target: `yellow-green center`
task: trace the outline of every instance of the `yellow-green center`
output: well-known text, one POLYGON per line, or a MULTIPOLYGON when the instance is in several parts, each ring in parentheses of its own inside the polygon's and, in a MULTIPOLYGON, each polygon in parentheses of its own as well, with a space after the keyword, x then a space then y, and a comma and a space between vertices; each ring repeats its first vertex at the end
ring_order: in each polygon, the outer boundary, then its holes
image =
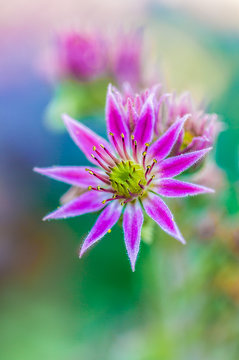
POLYGON ((185 131, 182 144, 181 146, 181 150, 184 150, 192 141, 194 137, 194 135, 189 131, 185 131))
POLYGON ((142 187, 139 185, 146 186, 145 172, 143 167, 139 164, 135 163, 132 161, 122 161, 113 168, 109 176, 113 189, 116 191, 117 195, 126 197, 130 198, 132 194, 137 195, 141 195, 143 191, 142 187))

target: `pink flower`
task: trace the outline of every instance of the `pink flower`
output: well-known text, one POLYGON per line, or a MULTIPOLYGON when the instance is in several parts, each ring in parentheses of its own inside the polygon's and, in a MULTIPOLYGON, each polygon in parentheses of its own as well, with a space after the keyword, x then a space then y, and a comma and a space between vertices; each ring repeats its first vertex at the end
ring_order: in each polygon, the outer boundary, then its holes
POLYGON ((105 41, 97 35, 80 33, 74 32, 67 33, 59 37, 57 42, 58 48, 57 47, 58 52, 56 62, 59 62, 60 71, 63 76, 71 76, 80 80, 88 80, 93 79, 104 73, 106 71, 107 63, 107 47, 105 41))
POLYGON ((124 82, 128 82, 133 88, 139 87, 142 82, 142 36, 141 32, 137 32, 132 35, 127 35, 121 34, 115 41, 115 43, 112 47, 111 58, 112 56, 112 71, 113 75, 116 80, 117 84, 121 86, 124 82))
POLYGON ((65 124, 72 139, 93 165, 89 168, 78 166, 43 168, 34 168, 37 172, 52 178, 83 189, 83 193, 45 217, 44 220, 65 218, 102 210, 95 224, 84 241, 80 253, 81 257, 87 249, 109 232, 123 213, 123 228, 126 247, 133 272, 140 245, 141 230, 144 219, 143 210, 167 233, 184 244, 185 241, 176 224, 172 214, 162 197, 182 197, 212 192, 214 191, 206 187, 185 182, 174 178, 200 160, 207 154, 210 148, 172 157, 168 157, 176 143, 187 119, 187 115, 177 119, 162 136, 154 141, 155 110, 154 105, 154 94, 149 94, 137 110, 137 121, 131 131, 129 127, 131 112, 125 112, 117 93, 113 92, 110 85, 107 96, 106 111, 107 132, 109 139, 109 143, 104 139, 82 124, 65 115, 63 116, 65 124))
POLYGON ((177 97, 173 94, 162 94, 157 101, 156 107, 157 114, 155 124, 155 133, 158 135, 168 129, 177 119, 179 117, 189 114, 189 116, 184 128, 181 132, 175 145, 173 150, 173 154, 176 155, 206 148, 212 145, 220 129, 220 124, 217 120, 217 114, 208 114, 204 112, 204 110, 196 108, 189 93, 183 93, 181 96, 177 97))

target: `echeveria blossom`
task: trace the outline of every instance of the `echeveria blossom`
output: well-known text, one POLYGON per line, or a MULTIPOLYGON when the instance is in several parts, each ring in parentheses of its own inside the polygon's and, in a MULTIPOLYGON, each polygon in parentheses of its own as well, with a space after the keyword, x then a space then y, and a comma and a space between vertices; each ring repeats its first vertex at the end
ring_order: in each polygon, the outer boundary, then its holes
POLYGON ((123 227, 125 243, 133 272, 140 245, 141 229, 143 224, 145 213, 155 221, 164 231, 184 244, 185 241, 175 222, 172 214, 162 197, 182 197, 212 192, 214 191, 206 187, 182 181, 174 178, 202 159, 209 152, 209 148, 168 158, 189 116, 179 117, 162 136, 154 140, 155 115, 153 101, 153 94, 148 95, 137 114, 137 121, 131 132, 128 126, 129 121, 126 117, 131 115, 123 112, 117 97, 110 85, 107 96, 106 111, 107 130, 109 141, 107 141, 82 124, 66 115, 62 116, 72 139, 93 165, 87 168, 80 166, 70 166, 43 168, 34 168, 37 172, 81 189, 80 195, 48 215, 43 220, 66 218, 102 210, 95 224, 84 241, 80 251, 80 257, 84 254, 86 250, 103 237, 118 221, 123 213, 123 227))
POLYGON ((89 34, 74 32, 69 32, 58 37, 57 46, 57 55, 56 62, 62 75, 75 78, 81 80, 90 80, 101 75, 106 71, 107 65, 107 55, 106 51, 107 47, 105 40, 96 34, 90 33, 89 34))
POLYGON ((112 47, 111 60, 111 67, 113 75, 119 85, 121 85, 125 82, 129 83, 134 88, 139 87, 142 82, 142 55, 143 45, 142 38, 142 34, 139 30, 132 35, 127 34, 120 34, 117 39, 114 39, 114 43, 112 47))
POLYGON ((177 119, 189 113, 189 117, 184 128, 181 132, 175 145, 172 153, 175 155, 186 153, 191 151, 200 150, 212 146, 213 143, 217 134, 220 129, 220 124, 217 120, 217 114, 207 114, 202 107, 202 109, 196 107, 191 97, 190 93, 186 92, 177 97, 175 94, 162 94, 155 103, 156 114, 155 129, 156 136, 166 131, 177 119))
POLYGON ((178 97, 174 94, 166 93, 162 91, 162 85, 158 84, 138 94, 134 94, 132 87, 129 85, 124 85, 124 91, 122 96, 115 87, 113 90, 117 97, 119 103, 123 111, 131 115, 125 118, 129 120, 128 125, 131 130, 135 127, 139 114, 144 103, 149 96, 153 94, 153 106, 155 115, 154 130, 154 138, 156 138, 167 130, 180 117, 188 115, 188 119, 180 133, 176 142, 172 150, 172 154, 177 155, 192 151, 199 150, 212 146, 216 136, 220 129, 221 125, 217 118, 217 114, 208 114, 202 109, 197 109, 192 100, 190 93, 186 92, 178 97))

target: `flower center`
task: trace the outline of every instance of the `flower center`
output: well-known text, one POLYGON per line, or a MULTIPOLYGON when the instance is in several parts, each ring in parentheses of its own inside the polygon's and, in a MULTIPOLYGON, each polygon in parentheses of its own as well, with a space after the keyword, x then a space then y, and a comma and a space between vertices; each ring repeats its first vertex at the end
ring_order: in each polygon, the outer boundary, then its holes
POLYGON ((144 168, 139 164, 135 163, 132 161, 122 161, 114 167, 109 175, 110 180, 113 188, 117 193, 117 195, 129 198, 133 195, 136 196, 143 194, 143 189, 146 184, 145 173, 144 168))
POLYGON ((184 138, 183 136, 183 141, 181 146, 181 150, 184 150, 192 141, 194 137, 194 135, 189 131, 185 131, 184 138))

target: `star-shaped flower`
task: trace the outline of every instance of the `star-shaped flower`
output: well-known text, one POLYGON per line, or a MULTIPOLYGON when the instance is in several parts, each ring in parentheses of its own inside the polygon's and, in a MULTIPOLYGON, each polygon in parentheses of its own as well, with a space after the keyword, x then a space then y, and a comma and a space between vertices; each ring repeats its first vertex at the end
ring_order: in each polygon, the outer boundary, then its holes
POLYGON ((115 92, 109 87, 106 106, 106 118, 109 142, 104 139, 82 124, 64 114, 63 118, 70 135, 76 144, 94 166, 87 168, 80 166, 41 168, 34 168, 39 173, 80 188, 83 193, 45 217, 44 220, 67 218, 101 210, 102 211, 93 227, 84 241, 80 251, 80 257, 84 254, 86 250, 103 237, 116 224, 123 212, 123 226, 125 242, 132 269, 134 271, 140 244, 141 233, 144 217, 143 209, 164 231, 184 244, 185 241, 176 224, 172 214, 162 197, 182 197, 212 192, 213 190, 202 186, 177 180, 175 177, 189 168, 205 156, 211 148, 204 149, 172 157, 169 156, 188 118, 188 115, 177 119, 169 129, 159 138, 154 141, 155 111, 153 97, 153 93, 146 97, 144 102, 137 113, 137 121, 131 132, 128 125, 131 121, 126 116, 131 116, 130 112, 124 112, 115 92))

